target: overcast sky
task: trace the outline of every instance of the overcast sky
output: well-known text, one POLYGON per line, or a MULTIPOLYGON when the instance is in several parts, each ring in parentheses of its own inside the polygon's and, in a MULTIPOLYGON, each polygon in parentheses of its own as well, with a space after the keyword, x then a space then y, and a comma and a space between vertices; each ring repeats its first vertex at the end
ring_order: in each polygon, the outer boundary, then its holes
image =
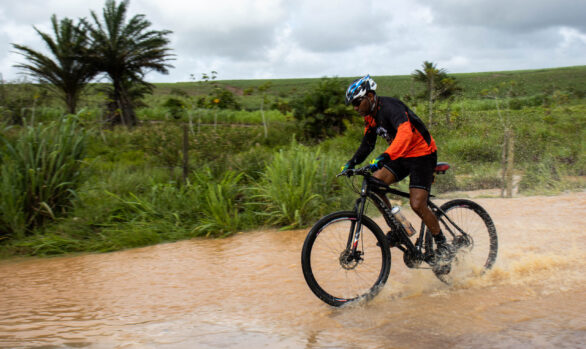
MULTIPOLYGON (((169 76, 151 72, 146 79, 152 82, 168 82, 189 81, 192 73, 199 80, 203 72, 218 71, 218 79, 295 78, 331 76, 386 75, 409 75, 427 59, 450 73, 511 70, 586 65, 586 0, 326 0, 215 0, 211 1, 189 0, 130 0, 130 15, 143 14, 153 23, 153 29, 173 30, 171 47, 176 55, 169 76)), ((21 76, 13 66, 24 59, 14 52, 11 43, 23 44, 40 51, 46 50, 32 26, 46 32, 51 32, 49 25, 52 14, 73 19, 89 17, 91 9, 100 15, 106 0, 0 0, 0 71, 5 81, 11 81, 21 76)))

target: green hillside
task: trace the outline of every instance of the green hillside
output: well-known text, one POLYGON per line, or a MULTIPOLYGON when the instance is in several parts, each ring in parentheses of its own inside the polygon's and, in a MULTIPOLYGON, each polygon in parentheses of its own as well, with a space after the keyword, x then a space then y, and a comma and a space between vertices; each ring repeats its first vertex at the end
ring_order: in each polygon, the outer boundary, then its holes
MULTIPOLYGON (((586 93, 586 66, 571 67, 531 70, 492 72, 456 74, 448 74, 456 78, 463 90, 462 98, 481 98, 481 91, 499 86, 503 83, 516 82, 519 87, 517 93, 521 96, 529 96, 555 90, 577 91, 582 94, 586 93)), ((310 89, 318 83, 319 79, 262 79, 257 80, 219 80, 214 83, 218 86, 233 89, 239 96, 247 89, 255 89, 269 82, 270 86, 266 92, 269 96, 284 98, 290 98, 300 94, 310 89)), ((410 74, 400 76, 373 76, 379 87, 378 92, 382 95, 401 97, 409 94, 414 96, 420 87, 413 83, 410 74)), ((155 95, 165 95, 170 94, 172 90, 180 90, 190 95, 194 96, 206 94, 212 82, 182 82, 180 83, 156 84, 155 95)), ((252 96, 241 96, 242 100, 253 99, 258 92, 256 89, 252 96)), ((357 77, 340 77, 340 79, 349 83, 357 77)))

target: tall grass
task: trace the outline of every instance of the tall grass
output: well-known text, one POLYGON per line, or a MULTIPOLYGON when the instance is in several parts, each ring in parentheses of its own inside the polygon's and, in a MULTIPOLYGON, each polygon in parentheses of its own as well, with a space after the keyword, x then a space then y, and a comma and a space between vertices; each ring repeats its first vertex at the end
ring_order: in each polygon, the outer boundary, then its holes
POLYGON ((37 126, 24 128, 16 141, 12 142, 0 135, 0 138, 4 144, 0 174, 2 178, 0 183, 2 195, 0 199, 0 231, 5 235, 14 235, 21 237, 32 228, 41 225, 49 219, 53 219, 70 209, 74 200, 77 196, 76 190, 80 182, 81 161, 84 157, 86 144, 84 133, 79 129, 76 117, 68 117, 45 126, 41 124, 37 126))
POLYGON ((205 173, 196 175, 197 186, 201 194, 200 209, 201 215, 194 230, 197 235, 204 234, 207 236, 225 236, 236 232, 244 227, 245 218, 243 214, 244 212, 244 206, 240 199, 242 199, 243 187, 239 185, 243 177, 243 173, 239 173, 232 171, 226 171, 219 181, 214 180, 210 170, 206 169, 205 173))
POLYGON ((260 204, 260 209, 256 212, 269 224, 285 226, 285 228, 302 227, 319 216, 326 203, 332 200, 335 192, 334 178, 337 171, 337 163, 328 157, 320 156, 320 148, 311 150, 304 146, 299 144, 294 141, 288 150, 281 150, 275 155, 273 160, 266 168, 255 189, 256 193, 254 197, 260 204))

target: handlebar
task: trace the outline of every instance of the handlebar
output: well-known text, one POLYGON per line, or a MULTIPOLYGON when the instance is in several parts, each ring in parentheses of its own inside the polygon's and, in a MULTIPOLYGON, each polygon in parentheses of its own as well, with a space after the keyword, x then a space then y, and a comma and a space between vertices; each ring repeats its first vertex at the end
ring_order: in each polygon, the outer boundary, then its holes
MULTIPOLYGON (((373 171, 369 165, 361 168, 355 169, 348 169, 335 176, 338 177, 343 176, 350 177, 358 175, 364 176, 368 183, 368 187, 372 190, 381 193, 388 193, 402 197, 409 198, 410 194, 406 192, 403 192, 397 189, 392 188, 384 182, 376 177, 372 176, 373 171)), ((357 188, 353 189, 358 192, 357 188)), ((430 198, 434 196, 430 194, 430 198)))
POLYGON ((355 169, 348 169, 336 175, 336 177, 344 176, 351 177, 356 175, 369 176, 370 176, 372 172, 370 166, 368 165, 361 168, 355 169))

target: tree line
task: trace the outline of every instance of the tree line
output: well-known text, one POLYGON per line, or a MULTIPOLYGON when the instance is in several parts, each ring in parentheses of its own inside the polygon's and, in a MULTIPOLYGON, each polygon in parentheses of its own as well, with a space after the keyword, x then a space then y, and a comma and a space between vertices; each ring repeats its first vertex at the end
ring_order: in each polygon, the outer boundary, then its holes
POLYGON ((145 80, 145 75, 151 71, 167 74, 169 68, 174 67, 168 63, 174 56, 171 52, 169 35, 173 32, 166 30, 152 30, 150 21, 142 14, 129 17, 128 10, 129 0, 124 0, 118 3, 114 0, 107 0, 100 16, 92 10, 89 19, 81 18, 76 21, 69 18, 58 19, 54 14, 51 19, 53 35, 41 31, 34 27, 49 50, 50 56, 26 46, 17 44, 11 44, 28 62, 15 65, 62 97, 69 113, 76 113, 77 105, 81 92, 92 80, 103 75, 111 82, 106 91, 108 98, 106 118, 109 123, 133 126, 137 124, 137 118, 134 110, 135 102, 146 94, 152 92, 154 86, 145 80))
MULTIPOLYGON (((46 33, 34 28, 48 48, 50 56, 26 46, 17 44, 11 44, 28 62, 15 65, 61 97, 69 114, 75 114, 81 93, 88 84, 99 76, 105 76, 111 83, 105 87, 107 96, 106 121, 112 125, 120 124, 132 127, 138 122, 134 109, 140 99, 153 91, 154 86, 145 80, 145 75, 151 71, 167 74, 174 56, 171 52, 169 36, 172 32, 168 30, 151 30, 151 23, 141 14, 130 17, 128 13, 129 0, 122 0, 119 4, 114 0, 107 0, 100 16, 94 11, 90 11, 90 18, 81 18, 76 21, 66 18, 59 20, 55 14, 51 19, 53 33, 46 33)), ((301 123, 310 139, 342 133, 346 128, 344 122, 354 113, 343 105, 343 86, 338 86, 339 82, 325 79, 316 89, 292 101, 295 117, 301 123)), ((444 69, 439 69, 433 62, 425 61, 421 70, 415 70, 412 75, 413 80, 424 84, 425 88, 419 97, 429 102, 429 123, 432 124, 433 105, 437 100, 449 98, 461 90, 454 78, 448 76, 444 69)), ((217 72, 213 71, 210 79, 215 80, 217 72)), ((13 122, 23 122, 18 118, 14 118, 13 122)), ((206 73, 202 79, 210 80, 206 73)), ((222 102, 230 98, 219 98, 222 102)))

